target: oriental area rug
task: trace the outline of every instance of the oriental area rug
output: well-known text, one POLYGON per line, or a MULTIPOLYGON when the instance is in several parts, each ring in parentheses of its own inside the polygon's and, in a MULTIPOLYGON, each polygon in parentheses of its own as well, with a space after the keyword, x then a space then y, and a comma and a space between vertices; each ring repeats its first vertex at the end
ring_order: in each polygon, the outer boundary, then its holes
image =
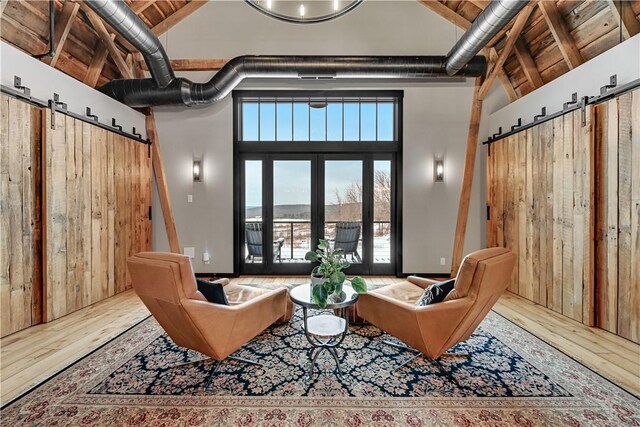
POLYGON ((290 323, 272 326, 233 355, 261 362, 264 366, 252 365, 229 359, 217 362, 173 344, 153 318, 148 318, 2 409, 0 416, 2 426, 302 426, 477 426, 640 426, 640 400, 492 311, 471 338, 450 350, 463 356, 445 356, 432 364, 420 357, 394 373, 395 368, 413 355, 384 343, 392 338, 373 326, 353 326, 338 353, 344 374, 342 378, 335 377, 333 360, 326 354, 319 357, 320 371, 309 377, 308 344, 302 330, 301 315, 298 311, 290 323))

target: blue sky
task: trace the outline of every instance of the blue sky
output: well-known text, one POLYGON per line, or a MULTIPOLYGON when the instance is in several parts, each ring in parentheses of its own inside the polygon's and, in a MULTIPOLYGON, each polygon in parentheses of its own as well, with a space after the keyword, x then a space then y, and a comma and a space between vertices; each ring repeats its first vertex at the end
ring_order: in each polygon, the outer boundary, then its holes
POLYGON ((284 103, 251 103, 247 102, 242 104, 242 134, 245 141, 315 141, 360 141, 389 141, 393 140, 394 104, 389 102, 375 103, 356 103, 328 102, 325 108, 311 108, 307 102, 284 103))

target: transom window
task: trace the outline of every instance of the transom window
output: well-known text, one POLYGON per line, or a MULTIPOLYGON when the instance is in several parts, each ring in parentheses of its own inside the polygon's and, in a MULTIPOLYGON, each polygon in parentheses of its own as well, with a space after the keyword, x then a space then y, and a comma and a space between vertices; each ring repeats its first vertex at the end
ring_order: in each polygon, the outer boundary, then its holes
POLYGON ((313 142, 397 142, 396 116, 397 112, 397 98, 393 97, 264 97, 242 96, 238 101, 238 113, 239 119, 238 142, 251 142, 306 141, 313 142))

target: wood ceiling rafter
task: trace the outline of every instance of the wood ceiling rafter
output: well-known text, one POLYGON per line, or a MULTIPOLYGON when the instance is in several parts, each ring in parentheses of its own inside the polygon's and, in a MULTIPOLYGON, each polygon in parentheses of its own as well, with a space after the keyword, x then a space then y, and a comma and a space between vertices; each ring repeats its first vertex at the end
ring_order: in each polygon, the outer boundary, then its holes
POLYGON ((54 67, 59 59, 64 48, 65 43, 69 34, 71 27, 80 7, 78 3, 68 2, 63 5, 62 9, 56 18, 54 30, 54 42, 55 52, 53 57, 43 58, 43 61, 53 67, 54 67))
MULTIPOLYGON (((616 45, 621 37, 618 22, 622 22, 622 32, 625 39, 640 33, 640 0, 608 0, 604 1, 584 0, 542 0, 557 11, 550 20, 562 26, 550 29, 541 7, 535 9, 497 76, 510 99, 522 96, 565 73, 578 64, 594 57, 616 45)), ((65 35, 60 22, 64 21, 63 9, 72 10, 67 4, 78 0, 55 0, 57 21, 55 37, 57 41, 56 58, 44 59, 60 70, 79 80, 99 85, 123 76, 121 69, 123 61, 130 75, 137 62, 125 60, 132 53, 137 53, 135 48, 109 26, 105 24, 108 33, 116 34, 114 42, 122 60, 112 59, 108 53, 102 62, 106 45, 80 8, 65 35), (95 77, 98 68, 101 73, 95 77)), ((31 55, 43 54, 49 49, 48 1, 1 0, 3 10, 0 31, 4 40, 31 55)), ((206 4, 206 0, 124 0, 154 33, 161 35, 206 4)), ((419 0, 423 5, 463 29, 467 29, 488 4, 488 0, 419 0)), ((176 71, 218 70, 223 63, 223 59, 183 59, 175 61, 176 71)), ((515 23, 515 18, 489 42, 486 56, 492 61, 497 61, 507 41, 507 35, 515 23)), ((534 0, 538 6, 541 0, 534 0)))
POLYGON ((114 61, 121 75, 125 78, 130 79, 134 77, 130 69, 127 65, 113 39, 114 33, 110 33, 103 22, 92 10, 85 6, 83 8, 89 19, 92 25, 97 32, 100 39, 105 44, 110 56, 114 61))
POLYGON ((504 73, 503 66, 513 49, 533 10, 533 4, 530 3, 517 15, 516 20, 512 28, 509 32, 505 45, 499 55, 478 92, 478 97, 482 100, 487 95, 492 84, 499 73, 504 73))
POLYGON ((622 21, 622 28, 625 40, 626 39, 630 38, 640 33, 640 22, 637 18, 633 10, 631 2, 625 1, 620 2, 616 0, 607 0, 611 11, 617 21, 622 21))
MULTIPOLYGON (((115 78, 127 77, 133 74, 132 65, 125 62, 129 54, 136 53, 136 49, 125 39, 106 23, 95 24, 89 19, 86 7, 82 7, 82 0, 53 0, 56 8, 55 40, 56 50, 55 57, 42 59, 47 63, 79 80, 92 86, 101 85, 115 78), (116 49, 121 53, 116 55, 116 49)), ((2 0, 2 24, 0 28, 3 40, 9 43, 32 56, 46 53, 49 47, 49 13, 47 1, 12 0, 2 0)), ((124 0, 149 28, 155 28, 158 34, 162 34, 205 4, 207 0, 124 0)))
POLYGON ((538 3, 555 41, 570 69, 572 69, 580 65, 585 61, 576 45, 575 41, 569 32, 565 23, 561 16, 555 1, 550 1, 540 0, 538 3))
MULTIPOLYGON (((419 0, 420 3, 455 25, 466 31, 470 28, 472 23, 468 20, 438 1, 419 0)), ((505 91, 511 100, 514 89, 503 70, 497 70, 499 79, 504 88, 505 91)), ((489 51, 496 53, 496 57, 498 56, 495 50, 492 46, 489 51)), ((491 60, 491 56, 490 54, 489 60, 491 60)))

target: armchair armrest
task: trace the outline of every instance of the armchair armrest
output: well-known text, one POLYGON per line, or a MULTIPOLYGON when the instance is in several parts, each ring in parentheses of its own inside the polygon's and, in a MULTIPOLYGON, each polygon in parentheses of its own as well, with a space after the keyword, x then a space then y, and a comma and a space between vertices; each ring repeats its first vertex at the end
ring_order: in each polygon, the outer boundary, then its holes
POLYGON ((440 282, 437 280, 429 279, 416 276, 410 276, 406 279, 410 282, 424 289, 434 284, 440 282))
POLYGON ((288 297, 286 288, 281 288, 270 291, 239 305, 231 306, 210 303, 197 300, 182 300, 182 304, 204 339, 214 351, 217 360, 222 360, 260 333, 270 325, 285 314, 288 297))
POLYGON ((211 283, 217 283, 222 285, 223 287, 229 284, 230 282, 231 281, 227 278, 222 278, 214 281, 211 283))

